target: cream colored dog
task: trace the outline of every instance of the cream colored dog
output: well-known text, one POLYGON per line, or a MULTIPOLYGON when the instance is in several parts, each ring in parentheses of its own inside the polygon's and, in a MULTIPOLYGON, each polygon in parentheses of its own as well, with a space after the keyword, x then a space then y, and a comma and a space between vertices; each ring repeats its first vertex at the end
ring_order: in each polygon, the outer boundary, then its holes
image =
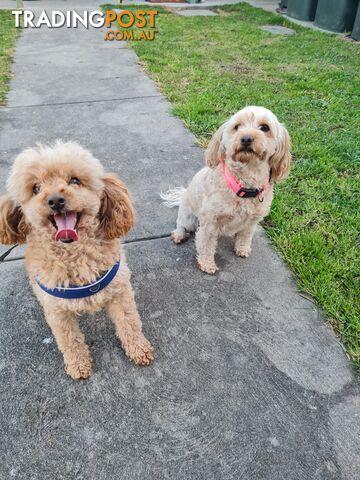
POLYGON ((285 178, 289 172, 291 160, 289 135, 286 129, 271 111, 263 107, 249 106, 234 115, 220 127, 214 135, 205 153, 206 166, 194 176, 188 188, 178 188, 161 195, 169 208, 180 204, 176 227, 171 236, 174 242, 179 244, 187 240, 190 232, 197 228, 195 241, 196 245, 198 266, 204 272, 214 274, 218 269, 215 262, 215 254, 219 235, 235 236, 235 255, 247 258, 251 252, 251 245, 256 226, 269 212, 273 196, 273 184, 285 178))
POLYGON ((130 281, 130 274, 119 239, 127 234, 134 222, 134 212, 126 187, 115 175, 106 174, 101 164, 91 153, 75 143, 58 142, 52 147, 39 145, 37 149, 27 149, 16 158, 8 182, 8 194, 0 198, 0 242, 6 244, 27 243, 25 256, 27 272, 35 294, 43 307, 46 318, 64 358, 66 372, 74 379, 90 377, 92 367, 92 361, 89 349, 79 328, 78 317, 85 312, 93 312, 106 308, 115 326, 116 333, 128 357, 137 364, 147 365, 153 360, 153 348, 144 336, 130 281))

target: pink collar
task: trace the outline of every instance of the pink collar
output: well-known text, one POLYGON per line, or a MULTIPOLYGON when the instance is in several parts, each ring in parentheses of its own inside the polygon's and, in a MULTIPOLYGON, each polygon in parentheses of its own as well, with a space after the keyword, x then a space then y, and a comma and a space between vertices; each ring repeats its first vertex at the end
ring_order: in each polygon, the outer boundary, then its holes
POLYGON ((263 193, 269 183, 271 179, 271 169, 269 177, 265 183, 259 188, 246 188, 244 184, 240 183, 236 178, 236 177, 231 175, 227 166, 224 162, 223 171, 223 175, 227 184, 231 190, 233 190, 236 195, 242 198, 253 198, 258 197, 261 202, 263 201, 263 193))

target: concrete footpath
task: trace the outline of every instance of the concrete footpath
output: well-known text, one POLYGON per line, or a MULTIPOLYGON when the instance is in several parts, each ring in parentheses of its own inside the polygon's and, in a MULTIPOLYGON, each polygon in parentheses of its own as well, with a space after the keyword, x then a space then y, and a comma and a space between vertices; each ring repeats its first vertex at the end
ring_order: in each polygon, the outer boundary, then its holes
MULTIPOLYGON (((202 153, 194 138, 171 113, 171 106, 141 69, 135 53, 125 44, 104 42, 102 33, 94 29, 24 29, 16 48, 13 79, 7 106, 0 109, 0 160, 1 192, 14 157, 24 148, 38 141, 49 142, 59 138, 77 141, 92 150, 109 171, 116 172, 130 188, 138 215, 138 223, 128 238, 126 249, 144 330, 156 349, 155 363, 146 369, 134 366, 126 358, 115 337, 111 323, 102 313, 83 321, 82 326, 94 359, 94 374, 88 381, 74 382, 63 371, 62 360, 30 288, 21 259, 0 263, 1 282, 0 343, 0 478, 28 480, 133 480, 137 479, 206 480, 355 480, 360 478, 360 392, 350 364, 338 342, 315 304, 298 294, 293 277, 274 251, 261 228, 257 232, 252 256, 247 260, 234 257, 229 240, 221 243, 217 260, 221 270, 217 276, 206 276, 195 268, 193 241, 177 247, 166 237, 175 223, 176 212, 161 205, 158 193, 172 185, 184 185, 203 164, 202 153)), ((43 2, 23 2, 26 9, 97 7, 94 1, 43 2)))

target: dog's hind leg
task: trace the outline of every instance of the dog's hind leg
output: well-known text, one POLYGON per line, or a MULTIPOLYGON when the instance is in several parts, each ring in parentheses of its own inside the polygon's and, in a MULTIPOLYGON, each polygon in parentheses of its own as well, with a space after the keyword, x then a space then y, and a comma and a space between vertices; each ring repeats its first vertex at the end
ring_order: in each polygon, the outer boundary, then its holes
POLYGON ((92 370, 92 361, 88 346, 85 344, 84 336, 80 330, 77 318, 72 312, 66 311, 60 311, 45 309, 45 314, 46 320, 56 340, 59 349, 63 354, 65 369, 66 373, 74 379, 88 378, 91 374, 92 370))
POLYGON ((259 220, 257 219, 252 220, 245 223, 240 231, 236 234, 235 239, 234 251, 237 256, 242 257, 248 257, 251 253, 251 249, 252 239, 256 229, 259 220))
POLYGON ((210 274, 215 274, 218 268, 215 262, 215 256, 219 233, 215 225, 211 223, 204 221, 203 223, 200 219, 200 224, 199 228, 196 233, 195 240, 196 247, 197 251, 197 260, 199 268, 204 272, 210 274))
POLYGON ((197 218, 193 213, 190 207, 186 203, 185 197, 183 198, 180 204, 179 209, 177 220, 176 228, 171 234, 171 238, 175 243, 179 244, 185 242, 190 236, 189 232, 195 231, 198 223, 197 218))
POLYGON ((110 316, 115 326, 116 334, 119 339, 126 354, 130 360, 139 365, 149 365, 153 359, 153 347, 145 337, 142 332, 142 325, 136 305, 132 288, 130 282, 126 287, 124 294, 110 302, 107 307, 110 316))

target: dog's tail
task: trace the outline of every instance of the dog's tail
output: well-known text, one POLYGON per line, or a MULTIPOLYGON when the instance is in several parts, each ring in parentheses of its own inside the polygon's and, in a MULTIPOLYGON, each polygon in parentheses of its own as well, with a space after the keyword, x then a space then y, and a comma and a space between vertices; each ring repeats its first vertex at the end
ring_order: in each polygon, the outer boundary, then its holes
POLYGON ((160 196, 163 201, 162 203, 168 208, 172 208, 180 205, 181 199, 185 192, 186 192, 186 188, 182 187, 175 187, 177 188, 170 189, 166 192, 165 193, 161 192, 160 196))

